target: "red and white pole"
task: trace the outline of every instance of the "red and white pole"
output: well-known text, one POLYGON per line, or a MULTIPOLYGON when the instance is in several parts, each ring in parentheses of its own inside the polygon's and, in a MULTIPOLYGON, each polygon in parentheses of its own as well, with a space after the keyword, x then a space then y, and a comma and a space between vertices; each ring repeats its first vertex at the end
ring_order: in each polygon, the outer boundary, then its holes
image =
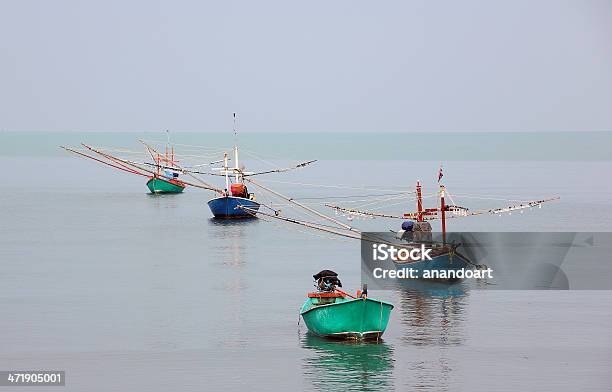
POLYGON ((445 188, 442 184, 440 187, 441 214, 442 233, 443 243, 447 242, 446 241, 446 232, 445 211, 445 188))
POLYGON ((417 221, 422 223, 423 219, 423 210, 422 197, 422 193, 420 181, 417 181, 416 187, 417 197, 417 221))

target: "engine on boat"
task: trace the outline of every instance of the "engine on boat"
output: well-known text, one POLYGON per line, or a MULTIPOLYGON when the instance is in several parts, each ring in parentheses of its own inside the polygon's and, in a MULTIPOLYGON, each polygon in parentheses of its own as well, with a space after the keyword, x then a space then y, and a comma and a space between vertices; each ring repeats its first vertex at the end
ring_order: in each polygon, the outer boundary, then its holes
POLYGON ((315 280, 315 286, 319 292, 334 292, 336 287, 342 287, 341 282, 338 277, 338 274, 333 271, 329 270, 323 270, 318 273, 312 276, 315 280))

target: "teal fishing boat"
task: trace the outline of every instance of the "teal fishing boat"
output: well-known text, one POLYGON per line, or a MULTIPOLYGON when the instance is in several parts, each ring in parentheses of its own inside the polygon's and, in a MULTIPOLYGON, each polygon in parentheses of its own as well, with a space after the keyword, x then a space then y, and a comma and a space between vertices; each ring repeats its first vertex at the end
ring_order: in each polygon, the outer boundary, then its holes
POLYGON ((377 339, 381 337, 387 326, 393 305, 389 303, 367 297, 367 288, 353 296, 339 289, 342 285, 335 272, 328 270, 324 270, 313 276, 316 282, 317 292, 309 293, 308 298, 302 307, 300 313, 310 332, 323 337, 339 339, 377 339))
POLYGON ((173 178, 165 178, 161 176, 155 175, 149 179, 146 185, 152 193, 156 194, 161 193, 178 193, 182 192, 185 188, 185 184, 183 182, 173 178))
MULTIPOLYGON (((174 146, 170 144, 169 134, 166 130, 168 137, 164 153, 159 152, 150 145, 143 141, 139 140, 145 147, 153 162, 139 162, 121 158, 117 156, 112 155, 108 152, 82 143, 86 151, 79 151, 72 148, 61 146, 67 151, 128 173, 146 177, 147 179, 146 185, 152 194, 181 193, 189 185, 205 189, 209 189, 221 193, 222 191, 209 185, 202 181, 198 184, 192 184, 185 181, 179 180, 179 176, 186 171, 178 165, 178 161, 175 157, 174 146)), ((125 150, 120 150, 125 153, 135 153, 125 150)))
POLYGON ((180 193, 185 189, 186 184, 178 179, 180 173, 180 169, 175 158, 174 149, 173 145, 170 149, 169 133, 168 135, 168 141, 166 145, 165 154, 161 154, 145 142, 141 141, 151 156, 154 162, 155 173, 149 179, 146 184, 152 194, 171 193, 180 193))

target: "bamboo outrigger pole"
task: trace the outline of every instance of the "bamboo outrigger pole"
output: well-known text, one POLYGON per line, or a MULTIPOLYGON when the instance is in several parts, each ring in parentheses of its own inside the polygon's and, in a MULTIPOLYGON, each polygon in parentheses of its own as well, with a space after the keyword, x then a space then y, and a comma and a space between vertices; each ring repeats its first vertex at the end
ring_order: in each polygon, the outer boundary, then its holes
POLYGON ((342 232, 341 229, 335 229, 318 224, 301 220, 281 216, 274 214, 267 213, 244 206, 238 206, 237 208, 244 210, 253 215, 261 215, 275 219, 299 225, 321 231, 337 235, 348 238, 355 239, 380 244, 394 245, 394 243, 388 241, 381 237, 372 236, 371 233, 366 236, 362 236, 362 232, 355 229, 351 232, 342 232))
POLYGON ((298 202, 293 199, 279 193, 256 182, 251 179, 245 177, 244 180, 257 186, 279 197, 300 207, 320 217, 344 228, 351 231, 360 233, 359 231, 337 220, 317 211, 298 202))
POLYGON ((337 235, 350 238, 357 239, 361 239, 361 232, 354 229, 350 229, 354 232, 359 233, 359 235, 355 235, 341 232, 341 231, 329 228, 308 222, 290 218, 280 216, 267 213, 249 208, 245 206, 239 206, 237 207, 248 212, 254 216, 257 215, 262 215, 287 222, 296 224, 337 235))
POLYGON ((127 168, 119 166, 109 163, 90 155, 81 152, 68 147, 62 146, 59 147, 69 152, 88 158, 106 165, 132 174, 135 174, 143 176, 148 176, 147 174, 141 173, 131 168, 127 168))
MULTIPOLYGON (((83 146, 91 151, 96 153, 105 158, 117 163, 121 162, 122 163, 138 169, 151 175, 156 175, 156 172, 150 170, 145 168, 134 162, 115 157, 111 155, 107 154, 88 145, 82 144, 83 146)), ((195 184, 190 182, 180 180, 185 184, 198 188, 214 191, 221 194, 225 193, 220 189, 218 188, 206 183, 198 178, 194 176, 192 176, 204 185, 195 184)), ((106 164, 110 166, 114 166, 110 164, 91 157, 91 158, 106 164)), ((89 157, 85 154, 80 153, 74 150, 71 150, 72 152, 89 157)), ((121 169, 127 171, 129 170, 121 169)), ((142 173, 139 174, 143 175, 142 173)))

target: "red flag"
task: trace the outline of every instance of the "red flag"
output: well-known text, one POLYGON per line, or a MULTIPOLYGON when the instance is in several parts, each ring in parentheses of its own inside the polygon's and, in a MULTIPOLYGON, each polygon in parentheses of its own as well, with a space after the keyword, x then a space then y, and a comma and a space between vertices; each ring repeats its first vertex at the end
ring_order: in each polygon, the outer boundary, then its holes
POLYGON ((442 164, 440 164, 439 172, 438 177, 438 182, 440 182, 441 178, 442 180, 443 174, 442 164))

